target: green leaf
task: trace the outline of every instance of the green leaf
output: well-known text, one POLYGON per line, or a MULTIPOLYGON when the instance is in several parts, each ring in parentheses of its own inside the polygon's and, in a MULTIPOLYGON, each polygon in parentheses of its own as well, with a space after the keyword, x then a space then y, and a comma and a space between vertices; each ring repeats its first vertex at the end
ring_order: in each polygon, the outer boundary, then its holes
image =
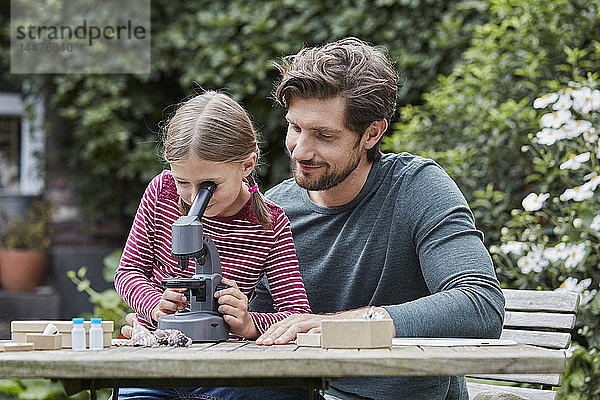
POLYGON ((19 380, 7 379, 0 379, 0 391, 9 394, 18 394, 22 392, 24 390, 19 380))
POLYGON ((104 256, 103 262, 104 266, 103 271, 103 276, 105 281, 109 282, 113 282, 116 270, 118 268, 120 260, 122 253, 122 249, 116 249, 105 257, 104 256))
POLYGON ((569 384, 574 387, 576 388, 580 388, 584 386, 585 384, 585 375, 583 371, 579 370, 574 370, 569 376, 569 384))
POLYGON ((51 382, 50 380, 34 379, 29 380, 23 380, 25 390, 18 395, 18 400, 52 400, 65 399, 65 393, 62 384, 59 382, 51 382))
POLYGON ((589 307, 591 312, 596 315, 600 315, 600 294, 597 293, 592 300, 588 303, 588 307, 589 307))
POLYGON ((81 279, 85 278, 85 277, 87 273, 87 267, 85 266, 81 267, 80 267, 77 272, 77 276, 81 279))
POLYGON ((77 285, 77 289, 80 293, 81 292, 88 290, 90 287, 90 281, 87 279, 80 281, 77 285))

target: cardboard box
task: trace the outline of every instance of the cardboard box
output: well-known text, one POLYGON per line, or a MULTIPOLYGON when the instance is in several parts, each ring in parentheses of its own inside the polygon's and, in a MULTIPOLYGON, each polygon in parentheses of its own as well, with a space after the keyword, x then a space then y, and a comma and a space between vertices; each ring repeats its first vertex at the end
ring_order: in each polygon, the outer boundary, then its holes
POLYGON ((26 336, 27 343, 33 343, 34 347, 34 350, 56 350, 62 348, 62 334, 45 335, 36 333, 27 333, 26 336))
MULTIPOLYGON (((34 333, 41 334, 47 325, 51 323, 57 327, 62 337, 62 348, 71 348, 71 337, 72 321, 68 320, 50 321, 52 320, 41 320, 35 321, 11 321, 11 333, 12 341, 26 343, 28 333, 34 333)), ((103 343, 105 348, 111 346, 112 335, 114 328, 114 321, 102 321, 103 335, 103 343)), ((86 346, 89 347, 89 330, 91 325, 91 321, 84 321, 84 328, 86 331, 86 346)))
POLYGON ((321 347, 321 333, 297 333, 296 343, 298 346, 309 347, 321 347))
POLYGON ((29 351, 34 349, 34 345, 31 343, 16 343, 4 341, 0 342, 0 352, 4 352, 25 351, 29 351))
POLYGON ((352 320, 348 319, 346 320, 326 320, 321 322, 321 347, 326 348, 380 348, 391 347, 394 328, 392 319, 372 320, 358 319, 352 320))

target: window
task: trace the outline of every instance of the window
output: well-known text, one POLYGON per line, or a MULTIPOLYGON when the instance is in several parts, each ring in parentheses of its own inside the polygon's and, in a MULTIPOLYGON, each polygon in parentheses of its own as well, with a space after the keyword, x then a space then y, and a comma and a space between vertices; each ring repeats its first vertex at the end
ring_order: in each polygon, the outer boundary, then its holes
POLYGON ((33 119, 29 120, 23 116, 25 106, 20 94, 12 92, 0 92, 0 191, 9 191, 29 195, 39 194, 43 189, 43 165, 40 165, 40 158, 44 152, 44 134, 41 128, 43 119, 43 103, 39 99, 25 102, 32 110, 33 119))
POLYGON ((20 145, 21 137, 20 127, 21 123, 21 118, 12 116, 0 116, 0 189, 19 190, 20 173, 21 147, 20 145))

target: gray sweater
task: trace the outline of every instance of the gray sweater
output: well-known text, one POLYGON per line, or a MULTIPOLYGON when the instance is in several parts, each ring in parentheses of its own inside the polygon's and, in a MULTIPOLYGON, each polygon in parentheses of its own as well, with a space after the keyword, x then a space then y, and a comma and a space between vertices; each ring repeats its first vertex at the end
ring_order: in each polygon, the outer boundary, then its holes
MULTIPOLYGON (((299 187, 292 178, 267 191, 266 196, 283 207, 290 220, 301 272, 313 313, 330 313, 372 305, 385 307, 395 322, 396 337, 463 337, 498 338, 502 329, 504 301, 489 255, 482 242, 483 234, 475 228, 473 216, 462 194, 451 178, 432 160, 404 153, 385 155, 374 164, 360 193, 348 204, 337 207, 321 207, 311 201, 306 190, 299 187)), ((381 377, 377 378, 345 378, 331 382, 332 394, 343 399, 371 398, 380 399, 467 399, 464 377, 381 377)), ((251 305, 252 309, 258 311, 272 310, 268 288, 263 280, 251 305)))

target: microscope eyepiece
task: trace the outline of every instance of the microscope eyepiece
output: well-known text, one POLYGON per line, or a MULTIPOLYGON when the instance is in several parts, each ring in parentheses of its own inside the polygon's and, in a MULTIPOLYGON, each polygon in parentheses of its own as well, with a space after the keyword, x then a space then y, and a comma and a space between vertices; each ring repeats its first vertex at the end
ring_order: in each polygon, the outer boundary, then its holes
POLYGON ((200 190, 205 189, 209 190, 211 194, 213 194, 215 189, 216 189, 217 184, 211 181, 207 181, 200 184, 200 190))
POLYGON ((188 216, 195 216, 202 217, 215 190, 217 185, 211 181, 207 181, 201 183, 197 194, 188 213, 188 216))

